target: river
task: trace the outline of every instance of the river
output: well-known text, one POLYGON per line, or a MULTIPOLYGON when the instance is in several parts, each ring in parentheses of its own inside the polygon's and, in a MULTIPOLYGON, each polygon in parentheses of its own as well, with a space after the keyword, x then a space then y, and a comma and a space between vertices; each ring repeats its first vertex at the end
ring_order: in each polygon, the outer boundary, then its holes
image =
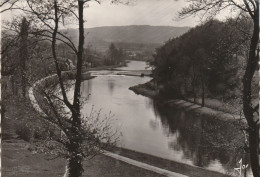
MULTIPOLYGON (((98 77, 82 82, 82 96, 88 96, 88 102, 83 109, 83 114, 87 114, 93 105, 95 110, 101 109, 101 116, 108 115, 110 111, 114 116, 115 120, 113 126, 118 129, 122 134, 118 146, 164 158, 191 165, 197 166, 224 173, 233 173, 235 167, 239 167, 237 163, 242 156, 241 152, 235 148, 235 144, 239 144, 241 140, 240 132, 233 124, 209 117, 203 117, 180 110, 166 107, 159 102, 149 98, 136 94, 127 88, 135 85, 144 83, 152 79, 149 77, 139 77, 116 75, 116 71, 99 71, 92 73, 98 77)), ((145 70, 147 65, 143 62, 137 61, 130 61, 129 66, 118 69, 131 70, 145 70)))

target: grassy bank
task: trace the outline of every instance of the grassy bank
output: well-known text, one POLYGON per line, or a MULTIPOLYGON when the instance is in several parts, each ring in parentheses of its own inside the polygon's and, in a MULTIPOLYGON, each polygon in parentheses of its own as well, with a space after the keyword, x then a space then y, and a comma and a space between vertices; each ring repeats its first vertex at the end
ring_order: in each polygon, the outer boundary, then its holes
POLYGON ((152 88, 151 82, 152 81, 145 83, 144 84, 140 84, 135 86, 130 87, 129 89, 136 93, 137 94, 138 94, 151 98, 156 98, 158 95, 158 90, 155 90, 153 86, 152 88))
MULTIPOLYGON (((25 177, 23 176, 32 177, 49 177, 51 176, 56 177, 63 176, 65 169, 66 162, 65 159, 59 158, 52 159, 55 157, 45 154, 38 154, 31 150, 31 144, 25 141, 18 138, 11 138, 2 142, 2 175, 5 177, 25 177)), ((98 155, 92 159, 84 162, 84 168, 85 170, 83 176, 86 177, 161 177, 165 176, 125 163, 104 155, 98 155)), ((116 148, 112 150, 113 152, 131 159, 146 163, 160 168, 179 173, 189 176, 198 177, 208 176, 213 177, 223 177, 228 176, 223 174, 179 163, 163 159, 145 154, 120 148, 116 148)))
MULTIPOLYGON (((204 111, 202 111, 202 113, 206 113, 206 112, 218 114, 235 115, 236 115, 237 118, 241 113, 242 109, 242 105, 239 103, 239 99, 233 100, 228 101, 230 102, 224 102, 217 99, 209 98, 205 98, 205 105, 203 109, 202 108, 200 102, 201 104, 201 98, 197 98, 195 104, 192 98, 184 98, 182 102, 180 99, 176 99, 164 98, 166 97, 159 94, 159 90, 154 88, 154 86, 152 82, 148 82, 144 84, 141 84, 128 88, 133 91, 137 94, 140 94, 147 97, 158 99, 163 100, 161 101, 171 106, 179 106, 179 108, 182 108, 194 106, 194 110, 198 108, 199 108, 204 111)), ((191 108, 187 110, 193 110, 191 108)))
MULTIPOLYGON (((15 139, 4 140, 2 146, 2 176, 7 177, 56 177, 60 177, 64 175, 66 160, 61 158, 57 158, 52 160, 49 159, 55 158, 49 155, 43 154, 37 154, 30 150, 30 144, 22 140, 15 139)), ((92 159, 84 162, 84 167, 85 171, 83 175, 85 177, 139 177, 162 177, 162 175, 157 174, 128 164, 103 155, 99 155, 92 159)))
MULTIPOLYGON (((2 119, 2 170, 1 172, 3 177, 49 177, 64 176, 66 162, 65 159, 59 158, 43 153, 36 153, 34 150, 34 142, 39 141, 39 136, 45 132, 40 132, 41 127, 48 126, 44 120, 43 122, 39 115, 34 109, 28 99, 20 99, 10 98, 9 101, 6 105, 5 115, 2 119)), ((92 159, 84 162, 84 167, 85 171, 83 177, 130 177, 134 176, 147 177, 161 177, 162 175, 137 167, 128 164, 103 155, 99 155, 92 159)))

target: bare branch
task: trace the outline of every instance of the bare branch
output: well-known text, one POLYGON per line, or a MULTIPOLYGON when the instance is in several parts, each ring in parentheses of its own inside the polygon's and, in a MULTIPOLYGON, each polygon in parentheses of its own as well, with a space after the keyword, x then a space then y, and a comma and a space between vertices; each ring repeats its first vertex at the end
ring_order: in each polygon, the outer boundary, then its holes
POLYGON ((248 3, 247 0, 243 0, 245 5, 248 12, 252 18, 253 19, 254 19, 254 15, 251 9, 250 8, 248 3))
POLYGON ((236 7, 245 12, 248 12, 247 9, 246 9, 240 5, 235 2, 234 0, 230 0, 232 3, 232 5, 236 6, 236 7))
MULTIPOLYGON (((30 11, 26 11, 29 12, 35 14, 41 22, 45 25, 50 29, 53 31, 54 31, 54 28, 49 25, 45 20, 47 19, 45 17, 44 20, 41 16, 43 15, 41 14, 40 14, 34 10, 32 6, 29 2, 28 0, 27 1, 27 3, 31 10, 31 12, 30 11)), ((57 34, 61 35, 63 37, 67 40, 69 41, 65 43, 68 44, 69 44, 69 45, 73 50, 76 54, 77 53, 77 49, 76 47, 69 37, 68 37, 62 33, 58 31, 57 30, 57 34)), ((55 18, 49 18, 51 17, 47 18, 50 19, 55 20, 55 18)), ((58 20, 58 17, 57 18, 58 20)))
POLYGON ((1 8, 0 13, 2 13, 9 10, 20 9, 18 8, 13 6, 19 1, 17 0, 16 0, 12 2, 9 1, 11 0, 6 0, 0 4, 0 10, 1 8), (10 4, 8 8, 7 6, 5 9, 1 9, 6 5, 9 4, 10 4))
POLYGON ((255 2, 253 0, 249 0, 249 1, 253 7, 254 11, 255 11, 257 7, 256 6, 255 2))

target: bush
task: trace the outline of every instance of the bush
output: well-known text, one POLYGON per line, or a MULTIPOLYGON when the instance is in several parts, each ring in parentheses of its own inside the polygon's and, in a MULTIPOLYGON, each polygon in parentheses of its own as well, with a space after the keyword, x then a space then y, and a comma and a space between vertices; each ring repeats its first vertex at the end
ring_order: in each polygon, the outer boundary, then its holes
POLYGON ((49 138, 51 138, 55 136, 55 130, 50 128, 51 127, 38 127, 34 130, 34 134, 33 135, 35 136, 33 136, 35 140, 45 140, 49 138))
POLYGON ((173 84, 172 85, 170 84, 166 84, 166 85, 161 88, 160 88, 159 92, 161 96, 167 99, 183 99, 183 97, 181 93, 181 90, 173 84))
POLYGON ((20 138, 24 140, 29 142, 33 136, 33 130, 32 132, 28 125, 24 124, 20 124, 18 125, 17 125, 16 129, 16 133, 18 136, 20 138))

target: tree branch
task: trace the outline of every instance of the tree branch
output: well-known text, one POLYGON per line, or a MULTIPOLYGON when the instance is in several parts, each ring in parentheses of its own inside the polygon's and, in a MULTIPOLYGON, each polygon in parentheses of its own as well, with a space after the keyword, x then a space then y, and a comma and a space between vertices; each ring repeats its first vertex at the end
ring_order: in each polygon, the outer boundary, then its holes
POLYGON ((252 18, 253 19, 254 19, 254 15, 251 9, 250 8, 248 3, 247 0, 243 0, 245 5, 248 12, 252 18))

